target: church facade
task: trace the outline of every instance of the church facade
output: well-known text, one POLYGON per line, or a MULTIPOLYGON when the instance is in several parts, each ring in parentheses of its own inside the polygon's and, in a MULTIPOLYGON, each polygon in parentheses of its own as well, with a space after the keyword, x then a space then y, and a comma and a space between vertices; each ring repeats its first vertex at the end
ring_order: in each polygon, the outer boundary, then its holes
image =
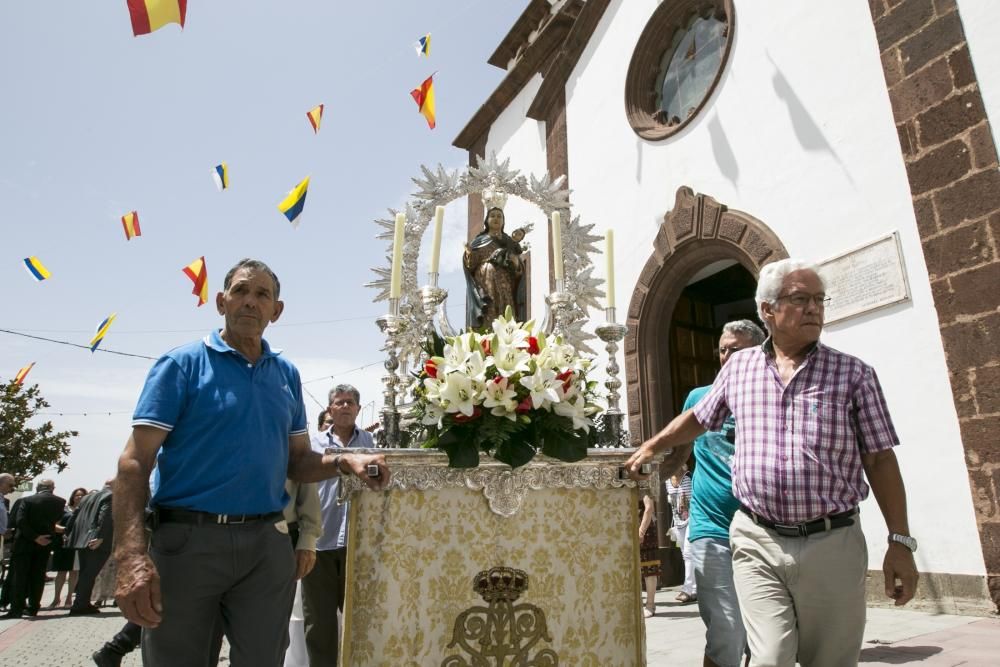
MULTIPOLYGON (((945 611, 990 612, 1000 603, 1000 183, 995 133, 1000 122, 1000 5, 974 0, 826 0, 819 2, 721 0, 531 0, 488 62, 507 71, 504 79, 453 142, 469 152, 470 162, 494 152, 525 173, 567 176, 572 213, 599 231, 615 229, 618 318, 630 327, 620 353, 630 436, 637 445, 677 414, 689 388, 710 383, 717 369, 714 340, 725 321, 752 315, 756 277, 764 264, 790 255, 817 261, 837 279, 823 342, 871 363, 878 372, 903 445, 896 450, 907 487, 911 532, 921 543, 915 558, 922 574, 917 604, 945 611)), ((861 507, 869 550, 872 599, 878 601, 887 532, 871 497, 861 507)), ((546 258, 536 252, 530 266, 531 312, 539 314, 551 279, 546 258)), ((540 213, 522 202, 508 203, 507 221, 537 220, 540 213)), ((470 233, 482 226, 482 204, 469 198, 470 233)), ((549 247, 541 230, 531 242, 536 249, 549 247)))

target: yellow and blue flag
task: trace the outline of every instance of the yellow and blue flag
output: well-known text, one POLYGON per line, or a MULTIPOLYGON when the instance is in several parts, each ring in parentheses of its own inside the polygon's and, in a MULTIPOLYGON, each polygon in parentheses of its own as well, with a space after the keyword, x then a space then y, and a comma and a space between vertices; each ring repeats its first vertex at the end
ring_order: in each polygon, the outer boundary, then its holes
POLYGON ((121 219, 126 237, 126 240, 130 240, 137 236, 141 236, 141 229, 138 215, 136 211, 132 211, 122 216, 121 219))
POLYGON ((418 57, 421 56, 429 57, 430 53, 431 38, 431 34, 427 33, 414 43, 414 47, 417 53, 418 57))
POLYGON ((43 281, 49 278, 51 275, 50 271, 44 266, 36 256, 32 256, 24 258, 23 262, 26 269, 33 278, 37 281, 43 281))
POLYGON ((297 228, 305 203, 310 177, 306 176, 297 186, 296 185, 278 205, 279 211, 285 215, 294 228, 297 228))
POLYGON ((97 328, 94 336, 88 344, 92 352, 95 352, 97 348, 103 340, 110 326, 116 317, 116 313, 113 313, 106 318, 105 318, 97 328))
POLYGON ((212 176, 219 191, 223 191, 229 187, 229 176, 227 163, 223 162, 222 163, 213 168, 212 176))

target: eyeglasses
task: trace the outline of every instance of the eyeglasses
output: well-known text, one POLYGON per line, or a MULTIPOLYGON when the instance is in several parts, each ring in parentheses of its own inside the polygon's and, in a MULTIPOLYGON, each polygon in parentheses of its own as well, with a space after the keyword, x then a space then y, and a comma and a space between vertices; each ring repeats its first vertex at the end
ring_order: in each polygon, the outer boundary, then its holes
POLYGON ((819 308, 824 308, 830 304, 832 298, 822 293, 814 295, 803 293, 794 293, 789 295, 778 297, 776 301, 786 300, 792 305, 796 307, 805 307, 809 302, 813 302, 819 308))
POLYGON ((353 407, 358 405, 358 403, 351 399, 345 400, 337 400, 332 402, 331 405, 336 408, 349 407, 353 407))

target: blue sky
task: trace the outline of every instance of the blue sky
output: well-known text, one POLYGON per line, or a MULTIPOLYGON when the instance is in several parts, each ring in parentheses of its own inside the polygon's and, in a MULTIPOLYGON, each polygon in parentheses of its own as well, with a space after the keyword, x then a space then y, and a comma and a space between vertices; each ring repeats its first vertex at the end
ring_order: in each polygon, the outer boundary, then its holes
MULTIPOLYGON (((375 278, 369 267, 385 264, 386 242, 376 240, 374 219, 405 202, 421 164, 461 167, 468 157, 450 143, 505 74, 485 62, 527 3, 484 0, 373 0, 364 4, 297 0, 189 2, 186 28, 170 25, 150 35, 133 38, 125 1, 96 3, 2 3, 0 11, 0 197, 3 203, 0 278, 6 305, 0 328, 86 345, 96 325, 113 311, 119 314, 101 347, 151 357, 201 336, 222 322, 212 306, 226 269, 244 255, 266 260, 281 278, 285 313, 265 336, 299 366, 307 390, 321 402, 334 382, 350 382, 361 388, 363 402, 380 401, 381 366, 344 372, 382 359, 381 340, 373 319, 385 309, 362 284, 375 278), (277 202, 307 174, 312 178, 303 218, 295 231, 278 211, 277 202), (436 70, 438 121, 431 132, 408 92, 436 70), (181 267, 204 254, 209 272, 210 303, 200 308, 181 267), (53 274, 49 281, 34 283, 20 263, 28 255, 37 255, 53 274), (119 217, 134 208, 139 212, 143 236, 126 243, 119 217), (222 160, 230 165, 231 189, 218 193, 209 172, 222 160), (321 132, 315 136, 304 113, 320 102, 326 105, 321 132), (411 44, 425 32, 433 33, 430 59, 417 58, 411 44)), ((30 361, 38 362, 28 378, 52 404, 45 416, 59 429, 77 429, 67 470, 57 477, 58 493, 98 485, 112 473, 129 431, 130 414, 151 360, 85 350, 0 332, 0 373, 9 378, 30 361)), ((451 291, 452 321, 463 318, 464 292, 458 257, 465 230, 465 204, 456 202, 447 208, 442 284, 451 291)), ((310 418, 320 408, 306 396, 310 418)))

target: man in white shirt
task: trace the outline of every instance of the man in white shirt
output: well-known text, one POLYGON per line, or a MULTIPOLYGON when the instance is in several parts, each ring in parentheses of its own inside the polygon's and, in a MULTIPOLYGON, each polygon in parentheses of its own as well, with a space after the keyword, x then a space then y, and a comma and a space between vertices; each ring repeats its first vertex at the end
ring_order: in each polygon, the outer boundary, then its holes
MULTIPOLYGON (((306 645, 311 665, 337 665, 340 634, 337 613, 343 610, 346 568, 347 504, 338 505, 339 479, 335 478, 317 483, 321 505, 323 533, 316 545, 316 564, 312 571, 302 582, 306 645)), ((374 448, 372 435, 355 424, 360 411, 360 394, 353 385, 339 384, 331 390, 328 397, 327 420, 331 425, 311 437, 312 449, 321 454, 334 454, 345 448, 374 448)))

